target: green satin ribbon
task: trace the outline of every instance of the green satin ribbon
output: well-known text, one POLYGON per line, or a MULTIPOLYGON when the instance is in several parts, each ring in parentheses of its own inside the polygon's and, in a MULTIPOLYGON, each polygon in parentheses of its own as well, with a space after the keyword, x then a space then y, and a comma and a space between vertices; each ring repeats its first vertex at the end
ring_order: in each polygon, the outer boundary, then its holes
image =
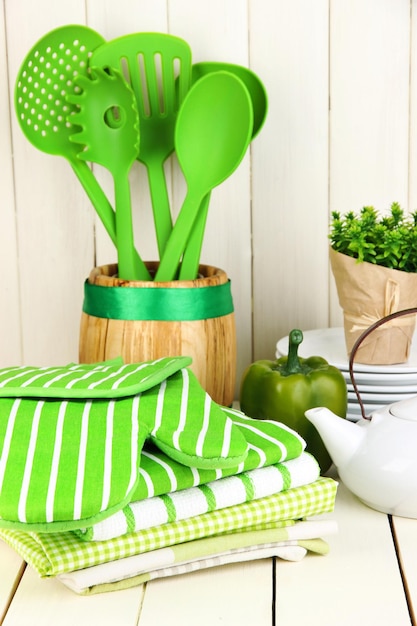
POLYGON ((126 320, 157 321, 190 321, 214 318, 228 315, 234 311, 230 281, 223 284, 205 287, 166 288, 162 287, 151 288, 129 287, 111 287, 91 284, 86 280, 84 288, 83 312, 92 316, 103 318, 126 320))

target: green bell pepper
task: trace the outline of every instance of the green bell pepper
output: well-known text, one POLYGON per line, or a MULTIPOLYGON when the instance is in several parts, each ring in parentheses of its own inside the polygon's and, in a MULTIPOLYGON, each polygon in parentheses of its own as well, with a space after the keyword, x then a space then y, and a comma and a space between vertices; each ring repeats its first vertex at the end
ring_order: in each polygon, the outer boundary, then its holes
POLYGON ((261 360, 252 363, 243 374, 240 393, 240 406, 243 412, 252 418, 269 419, 281 422, 298 432, 306 441, 306 448, 317 460, 323 473, 329 469, 332 461, 317 430, 305 417, 305 410, 323 405, 342 418, 346 418, 347 404, 347 388, 345 380, 340 370, 319 356, 304 358, 298 357, 298 348, 303 339, 302 331, 294 328, 289 335, 289 349, 287 357, 282 357, 275 361, 261 360))

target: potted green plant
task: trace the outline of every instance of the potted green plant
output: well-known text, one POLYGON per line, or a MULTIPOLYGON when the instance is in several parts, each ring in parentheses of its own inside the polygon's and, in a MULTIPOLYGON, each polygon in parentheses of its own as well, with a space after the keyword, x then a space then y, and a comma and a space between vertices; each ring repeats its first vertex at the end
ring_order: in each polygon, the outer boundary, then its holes
MULTIPOLYGON (((393 312, 417 306, 417 211, 408 215, 398 203, 393 202, 387 215, 382 215, 372 206, 364 206, 359 213, 349 212, 342 216, 339 212, 333 211, 330 229, 330 260, 333 274, 335 278, 339 302, 343 310, 346 347, 349 355, 356 340, 372 323, 393 312)), ((415 316, 405 316, 392 321, 371 335, 361 346, 355 360, 361 363, 382 365, 407 362, 415 325, 415 316)))

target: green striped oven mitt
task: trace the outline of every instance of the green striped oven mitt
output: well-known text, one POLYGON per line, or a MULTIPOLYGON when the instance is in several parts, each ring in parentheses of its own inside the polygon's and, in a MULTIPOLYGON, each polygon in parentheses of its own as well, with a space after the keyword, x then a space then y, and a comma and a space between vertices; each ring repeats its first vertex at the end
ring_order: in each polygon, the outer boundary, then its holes
POLYGON ((202 388, 189 368, 190 357, 175 357, 134 364, 123 364, 121 360, 91 365, 72 364, 62 367, 14 367, 0 370, 0 527, 47 531, 68 530, 96 523, 129 504, 138 482, 141 451, 146 441, 150 440, 169 457, 186 466, 198 468, 220 468, 235 467, 246 458, 248 446, 244 436, 233 422, 202 388))

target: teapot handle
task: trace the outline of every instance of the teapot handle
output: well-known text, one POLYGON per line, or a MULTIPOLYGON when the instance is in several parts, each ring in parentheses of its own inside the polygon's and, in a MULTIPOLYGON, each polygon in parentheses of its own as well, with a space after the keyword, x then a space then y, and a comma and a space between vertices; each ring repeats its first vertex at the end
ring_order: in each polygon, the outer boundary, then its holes
POLYGON ((417 314, 417 307, 410 308, 394 312, 378 320, 369 326, 359 337, 354 344, 352 348, 349 360, 349 372, 354 391, 357 397, 363 419, 370 420, 371 416, 366 416, 364 407, 354 376, 353 367, 354 361, 357 351, 363 340, 377 328, 382 325, 398 317, 415 314, 417 314))

